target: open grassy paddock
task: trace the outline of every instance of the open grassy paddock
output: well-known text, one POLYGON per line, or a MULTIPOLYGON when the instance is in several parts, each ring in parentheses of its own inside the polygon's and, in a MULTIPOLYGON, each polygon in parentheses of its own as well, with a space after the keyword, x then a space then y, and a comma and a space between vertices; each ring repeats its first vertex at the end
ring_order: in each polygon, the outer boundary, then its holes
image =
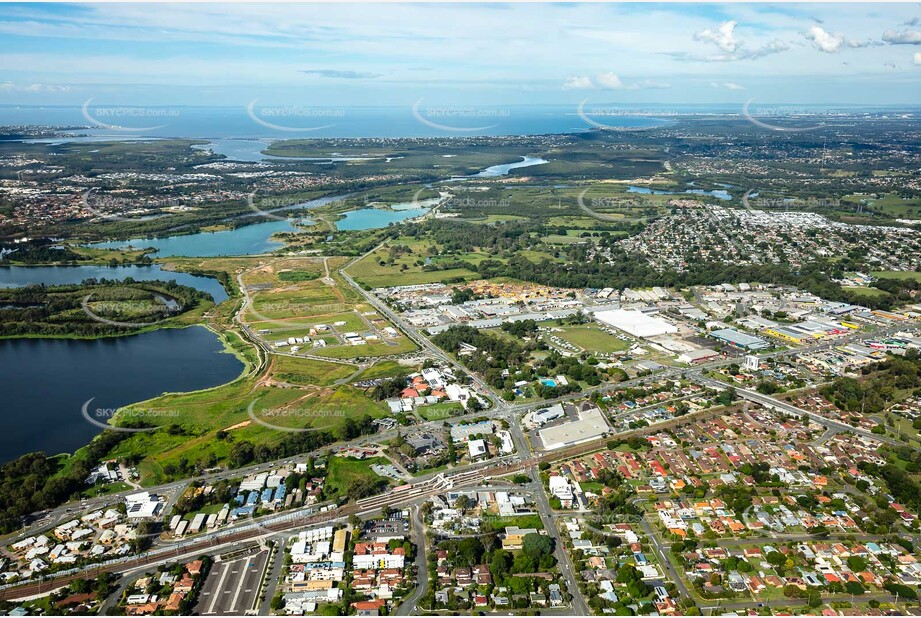
MULTIPOLYGON (((371 465, 378 464, 384 465, 391 463, 385 457, 377 457, 361 459, 334 456, 329 459, 326 483, 326 495, 344 495, 350 482, 358 478, 368 476, 378 479, 384 479, 371 470, 371 465)), ((386 479, 389 485, 394 483, 391 479, 386 479)))
POLYGON ((577 325, 573 326, 559 327, 563 330, 554 334, 574 345, 590 352, 613 353, 628 349, 631 344, 604 332, 594 325, 577 325))

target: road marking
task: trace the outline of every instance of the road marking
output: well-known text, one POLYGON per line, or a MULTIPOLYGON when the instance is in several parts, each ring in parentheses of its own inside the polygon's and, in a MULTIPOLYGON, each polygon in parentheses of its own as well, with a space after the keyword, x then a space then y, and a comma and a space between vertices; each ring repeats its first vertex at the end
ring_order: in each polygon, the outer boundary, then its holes
MULTIPOLYGON (((233 598, 231 602, 231 611, 237 611, 236 609, 239 596, 242 590, 243 581, 239 581, 237 585, 236 591, 233 598)), ((247 558, 242 560, 248 560, 247 558)))
MULTIPOLYGON (((215 613, 214 608, 220 595, 215 594, 212 599, 207 613, 211 614, 215 613)), ((228 568, 222 569, 221 577, 218 582, 217 590, 215 591, 220 591, 223 585, 224 580, 227 574, 228 568)))

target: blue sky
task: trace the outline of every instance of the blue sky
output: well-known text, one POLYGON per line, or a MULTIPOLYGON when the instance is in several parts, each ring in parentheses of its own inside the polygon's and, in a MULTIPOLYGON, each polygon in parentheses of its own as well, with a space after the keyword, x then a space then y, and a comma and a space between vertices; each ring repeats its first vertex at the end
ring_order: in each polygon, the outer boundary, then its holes
POLYGON ((407 105, 424 97, 427 104, 457 105, 568 104, 585 100, 623 104, 738 103, 748 100, 807 105, 889 104, 910 105, 921 102, 921 14, 920 4, 309 4, 214 4, 0 4, 0 104, 80 105, 91 98, 96 103, 131 105, 239 105, 258 97, 261 104, 330 106, 359 105, 407 105))

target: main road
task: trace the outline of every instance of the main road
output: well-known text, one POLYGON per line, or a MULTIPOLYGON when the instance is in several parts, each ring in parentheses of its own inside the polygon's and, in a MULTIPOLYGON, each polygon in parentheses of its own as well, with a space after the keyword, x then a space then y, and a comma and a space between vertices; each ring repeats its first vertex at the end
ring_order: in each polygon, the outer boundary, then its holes
MULTIPOLYGON (((864 429, 855 427, 849 424, 829 418, 814 412, 800 408, 789 403, 749 389, 735 387, 735 392, 742 398, 768 408, 798 417, 805 417, 826 427, 843 432, 848 432, 877 441, 895 445, 903 445, 901 441, 882 435, 873 433, 864 429)), ((712 387, 726 388, 727 384, 704 376, 700 375, 695 377, 697 381, 712 387)))
POLYGON ((395 325, 403 331, 405 335, 425 351, 445 363, 471 376, 473 382, 477 389, 490 399, 494 408, 503 408, 507 405, 500 395, 477 374, 469 370, 458 361, 434 344, 414 327, 406 322, 385 303, 356 283, 352 277, 348 274, 347 269, 357 262, 366 257, 381 247, 385 243, 381 243, 364 254, 354 259, 339 269, 339 274, 371 305, 395 325))

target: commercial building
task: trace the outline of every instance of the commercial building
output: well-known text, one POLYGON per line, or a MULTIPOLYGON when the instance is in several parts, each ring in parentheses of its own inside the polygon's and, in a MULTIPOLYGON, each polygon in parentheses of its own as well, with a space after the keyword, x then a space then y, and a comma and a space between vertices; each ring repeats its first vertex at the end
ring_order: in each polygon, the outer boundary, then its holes
POLYGON ((692 364, 709 361, 719 357, 719 353, 714 350, 708 349, 699 349, 682 353, 678 357, 679 362, 682 362, 688 364, 692 364))
POLYGON ((129 519, 139 519, 158 516, 163 505, 163 503, 157 495, 146 492, 142 492, 126 496, 126 514, 129 519))
POLYGON ((648 315, 640 311, 616 309, 615 310, 603 311, 594 313, 595 319, 604 324, 616 328, 636 337, 642 337, 646 338, 669 334, 678 333, 678 328, 663 319, 648 315))
POLYGON ((768 342, 762 338, 749 335, 733 329, 727 328, 712 331, 710 335, 719 340, 739 348, 750 350, 760 350, 769 347, 768 342))
POLYGON ((600 438, 610 429, 601 411, 595 408, 579 412, 579 420, 540 430, 539 435, 545 450, 553 450, 600 438))
POLYGON ((561 418, 565 416, 565 412, 561 404, 556 404, 551 407, 539 410, 533 413, 532 418, 537 425, 543 425, 551 421, 561 418))

